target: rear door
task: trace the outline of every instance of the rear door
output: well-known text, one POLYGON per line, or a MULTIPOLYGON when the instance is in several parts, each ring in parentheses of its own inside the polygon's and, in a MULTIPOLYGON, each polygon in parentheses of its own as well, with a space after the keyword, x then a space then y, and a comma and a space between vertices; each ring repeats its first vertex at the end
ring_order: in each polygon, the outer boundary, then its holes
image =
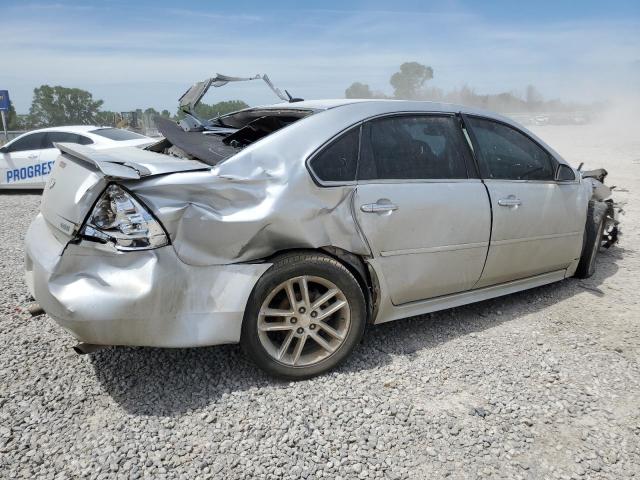
POLYGON ((490 208, 487 193, 477 175, 457 117, 453 115, 426 114, 403 114, 372 119, 363 125, 355 207, 357 219, 370 245, 393 302, 397 305, 470 289, 479 279, 485 262, 490 234, 490 208))
POLYGON ((76 133, 55 131, 48 131, 46 133, 42 149, 40 155, 41 162, 45 162, 52 167, 60 152, 58 149, 54 147, 54 143, 76 143, 82 145, 89 145, 93 143, 93 141, 87 137, 76 133))
POLYGON ((2 161, 0 165, 1 172, 0 183, 4 188, 35 188, 44 186, 45 178, 51 170, 53 164, 43 163, 40 158, 45 137, 45 133, 39 132, 27 134, 12 142, 9 146, 9 152, 2 154, 2 161))
POLYGON ((477 288, 563 269, 580 255, 585 213, 584 200, 580 194, 580 186, 578 180, 558 182, 554 180, 557 161, 540 145, 522 131, 504 123, 481 117, 465 116, 465 123, 471 135, 483 180, 489 192, 493 214, 491 242, 485 267, 477 288))
POLYGON ((55 161, 60 152, 54 147, 54 143, 76 143, 82 145, 91 145, 95 142, 86 136, 74 132, 47 131, 42 152, 42 158, 52 159, 55 161))

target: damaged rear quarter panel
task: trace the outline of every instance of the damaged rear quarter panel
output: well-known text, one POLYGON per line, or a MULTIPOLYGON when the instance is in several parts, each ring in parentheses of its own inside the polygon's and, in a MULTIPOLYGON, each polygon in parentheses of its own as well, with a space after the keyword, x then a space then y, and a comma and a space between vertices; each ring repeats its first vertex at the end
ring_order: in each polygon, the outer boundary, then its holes
POLYGON ((356 184, 323 188, 314 183, 305 165, 305 159, 332 137, 359 121, 359 115, 337 114, 331 110, 304 119, 255 143, 209 171, 176 173, 127 184, 155 213, 168 231, 179 258, 185 263, 198 266, 244 262, 263 258, 283 250, 298 248, 338 247, 356 254, 369 255, 370 251, 360 235, 352 213, 352 202, 356 184))

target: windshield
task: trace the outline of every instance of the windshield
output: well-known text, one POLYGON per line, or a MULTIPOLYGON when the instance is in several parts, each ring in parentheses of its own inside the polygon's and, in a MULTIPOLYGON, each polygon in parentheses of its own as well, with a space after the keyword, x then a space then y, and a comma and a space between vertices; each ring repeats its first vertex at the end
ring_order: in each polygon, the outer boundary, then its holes
POLYGON ((100 128, 102 129, 91 130, 90 133, 101 136, 108 139, 116 141, 139 140, 147 138, 142 135, 129 131, 121 129, 115 128, 100 128))

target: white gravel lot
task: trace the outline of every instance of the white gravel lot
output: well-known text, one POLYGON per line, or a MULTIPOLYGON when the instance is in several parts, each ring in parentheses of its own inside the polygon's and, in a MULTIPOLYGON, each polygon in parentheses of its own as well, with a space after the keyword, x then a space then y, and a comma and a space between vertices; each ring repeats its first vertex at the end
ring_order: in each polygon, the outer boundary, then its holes
POLYGON ((537 127, 537 132, 574 164, 585 161, 587 167, 606 167, 610 172, 609 183, 618 185, 616 199, 628 201, 622 244, 600 254, 596 276, 585 281, 576 279, 485 302, 371 328, 350 361, 333 373, 305 382, 285 383, 268 378, 246 361, 236 346, 171 350, 143 348, 113 348, 88 356, 77 356, 70 348, 75 341, 45 315, 31 320, 27 312, 28 294, 22 278, 23 235, 39 204, 39 194, 0 194, 0 285, 3 300, 0 309, 0 478, 322 478, 568 478, 640 478, 639 257, 640 137, 623 137, 615 130, 593 126, 537 127))

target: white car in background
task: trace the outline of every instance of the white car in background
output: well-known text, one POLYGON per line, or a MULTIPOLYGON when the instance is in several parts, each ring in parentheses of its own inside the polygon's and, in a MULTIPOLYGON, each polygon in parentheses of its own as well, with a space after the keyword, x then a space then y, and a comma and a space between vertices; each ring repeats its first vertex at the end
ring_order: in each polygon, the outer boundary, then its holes
POLYGON ((20 136, 9 142, 0 149, 0 188, 13 189, 43 188, 57 158, 61 152, 54 147, 54 143, 75 143, 88 146, 97 150, 121 147, 144 147, 154 143, 154 139, 126 130, 109 127, 89 126, 75 126, 53 127, 31 131, 20 136))

